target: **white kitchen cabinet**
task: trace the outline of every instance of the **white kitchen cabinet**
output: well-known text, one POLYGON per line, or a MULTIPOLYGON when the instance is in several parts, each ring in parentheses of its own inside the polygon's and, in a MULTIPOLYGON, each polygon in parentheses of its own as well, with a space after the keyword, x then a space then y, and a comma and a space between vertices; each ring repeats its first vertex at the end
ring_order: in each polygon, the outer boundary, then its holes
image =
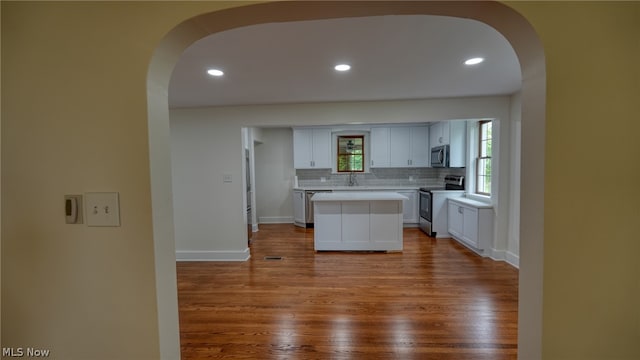
POLYGON ((389 139, 390 167, 427 167, 429 159, 429 128, 426 126, 417 126, 413 127, 401 126, 389 128, 389 139))
POLYGON ((319 251, 334 251, 338 250, 355 251, 403 251, 402 202, 402 197, 398 194, 391 192, 358 192, 337 192, 316 194, 313 198, 314 206, 314 250, 319 251))
POLYGON ((403 224, 415 224, 419 223, 419 201, 418 190, 396 190, 397 193, 407 197, 409 199, 403 201, 403 224))
POLYGON ((440 122, 436 122, 431 124, 430 129, 430 146, 433 147, 443 145, 449 145, 449 135, 450 129, 446 121, 442 121, 440 122))
POLYGON ((493 239, 493 228, 494 212, 491 205, 472 200, 465 198, 450 198, 448 201, 448 231, 452 237, 482 255, 489 252, 493 239))
POLYGON ((449 145, 450 149, 449 158, 449 167, 466 167, 466 120, 453 120, 451 121, 444 121, 432 123, 429 129, 430 148, 443 145, 449 145))
POLYGON ((370 167, 374 168, 389 167, 390 165, 390 158, 389 135, 389 127, 371 127, 370 144, 370 150, 371 156, 370 167))
POLYGON ((409 140, 411 149, 410 153, 411 159, 411 167, 425 167, 429 166, 430 151, 429 140, 429 128, 426 126, 420 126, 418 127, 411 127, 410 130, 411 131, 409 140))
POLYGON ((299 169, 332 168, 331 155, 331 129, 319 128, 307 128, 303 129, 293 129, 294 168, 299 169))
POLYGON ((305 200, 306 202, 305 195, 305 190, 293 190, 293 199, 294 221, 294 225, 301 227, 306 227, 305 200))
POLYGON ((452 236, 448 232, 448 198, 463 197, 465 191, 461 190, 431 190, 432 198, 432 232, 436 233, 436 238, 447 238, 452 236))

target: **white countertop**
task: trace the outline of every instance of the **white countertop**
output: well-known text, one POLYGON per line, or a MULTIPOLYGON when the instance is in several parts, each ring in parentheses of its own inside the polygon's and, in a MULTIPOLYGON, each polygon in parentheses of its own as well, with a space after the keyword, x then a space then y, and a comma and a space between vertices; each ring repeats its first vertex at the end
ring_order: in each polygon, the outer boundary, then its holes
POLYGON ((325 191, 329 190, 336 191, 362 191, 395 190, 419 190, 422 186, 431 189, 442 189, 442 185, 401 185, 397 186, 383 185, 375 185, 373 186, 302 186, 294 187, 293 190, 311 191, 316 190, 320 191, 324 190, 325 191))
POLYGON ((332 192, 316 193, 311 199, 311 201, 372 201, 403 200, 408 200, 408 198, 395 192, 371 191, 340 191, 338 192, 332 192))
POLYGON ((464 197, 458 197, 456 198, 449 198, 449 201, 452 201, 457 202, 464 205, 468 205, 475 208, 493 208, 492 204, 464 197))

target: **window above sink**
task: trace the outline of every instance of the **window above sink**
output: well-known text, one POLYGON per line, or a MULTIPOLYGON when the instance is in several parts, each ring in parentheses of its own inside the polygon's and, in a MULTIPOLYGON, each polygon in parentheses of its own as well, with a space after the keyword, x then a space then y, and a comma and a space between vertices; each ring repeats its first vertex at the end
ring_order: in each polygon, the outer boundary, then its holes
POLYGON ((336 143, 337 141, 336 164, 336 169, 338 173, 355 172, 365 172, 365 146, 364 135, 349 135, 347 136, 337 136, 336 143))

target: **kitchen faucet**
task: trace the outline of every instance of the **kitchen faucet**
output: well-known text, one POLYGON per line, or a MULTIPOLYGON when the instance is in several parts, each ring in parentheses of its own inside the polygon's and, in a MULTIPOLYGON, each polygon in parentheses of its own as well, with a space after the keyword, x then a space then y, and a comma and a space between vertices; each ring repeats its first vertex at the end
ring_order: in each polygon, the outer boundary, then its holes
POLYGON ((349 175, 348 182, 348 186, 352 186, 357 185, 357 183, 356 174, 354 172, 350 172, 349 175))

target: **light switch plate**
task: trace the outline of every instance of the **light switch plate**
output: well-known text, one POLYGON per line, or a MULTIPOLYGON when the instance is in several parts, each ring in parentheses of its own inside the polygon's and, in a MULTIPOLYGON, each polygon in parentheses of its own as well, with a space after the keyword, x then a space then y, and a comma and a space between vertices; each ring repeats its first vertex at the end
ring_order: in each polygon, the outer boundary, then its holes
POLYGON ((88 226, 97 226, 116 227, 120 226, 119 201, 119 197, 117 192, 95 192, 93 193, 86 193, 85 196, 86 222, 88 226))

